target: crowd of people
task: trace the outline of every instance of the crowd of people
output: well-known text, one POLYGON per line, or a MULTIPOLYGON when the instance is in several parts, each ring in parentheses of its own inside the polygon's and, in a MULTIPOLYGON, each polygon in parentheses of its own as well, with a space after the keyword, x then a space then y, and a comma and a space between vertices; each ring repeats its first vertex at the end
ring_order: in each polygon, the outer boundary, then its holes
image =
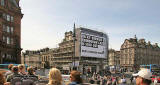
POLYGON ((102 77, 100 75, 91 77, 90 79, 89 77, 89 83, 93 84, 104 85, 126 85, 127 84, 126 79, 124 75, 123 76, 122 78, 118 76, 114 77, 110 74, 108 74, 102 77))
MULTIPOLYGON (((122 77, 116 76, 117 77, 113 77, 111 74, 107 74, 103 77, 100 77, 102 76, 96 74, 92 76, 92 77, 87 80, 88 84, 87 84, 83 82, 84 80, 82 76, 81 72, 74 70, 73 69, 70 73, 70 83, 66 84, 65 84, 63 80, 62 75, 59 69, 55 68, 51 68, 49 72, 48 84, 46 85, 88 85, 92 84, 103 85, 131 85, 133 81, 131 78, 131 84, 127 84, 127 81, 124 74, 122 77)), ((22 64, 21 64, 17 66, 12 65, 14 64, 10 64, 8 67, 9 71, 4 74, 2 73, 0 73, 0 85, 44 85, 46 84, 41 84, 37 81, 39 81, 39 77, 35 75, 35 71, 32 66, 27 68, 27 73, 25 70, 25 66, 22 64)), ((147 69, 141 69, 137 74, 133 74, 133 78, 136 80, 135 85, 150 85, 152 81, 151 80, 152 73, 147 69)))
MULTIPOLYGON (((150 70, 146 69, 143 69, 141 70, 137 73, 132 75, 132 77, 130 79, 130 83, 129 84, 127 83, 127 79, 126 79, 125 75, 120 76, 122 77, 118 76, 114 77, 110 74, 108 74, 101 78, 98 74, 96 77, 94 77, 90 78, 89 81, 91 84, 105 85, 151 85, 152 81, 151 76, 152 78, 152 72, 151 74, 150 70)), ((153 85, 159 85, 157 84, 153 83, 155 84, 153 85)))

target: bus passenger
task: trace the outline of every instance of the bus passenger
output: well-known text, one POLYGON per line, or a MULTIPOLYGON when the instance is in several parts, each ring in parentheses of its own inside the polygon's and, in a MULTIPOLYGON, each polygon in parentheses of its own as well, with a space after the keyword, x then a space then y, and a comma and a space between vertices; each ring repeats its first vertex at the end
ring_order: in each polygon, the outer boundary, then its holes
POLYGON ((62 76, 60 70, 59 70, 56 68, 52 68, 49 73, 49 81, 48 85, 62 85, 62 76))
POLYGON ((12 74, 14 72, 11 71, 13 66, 15 66, 13 64, 9 64, 8 66, 9 72, 8 70, 5 74, 5 78, 7 78, 7 76, 12 74))
POLYGON ((25 75, 26 75, 25 69, 25 65, 24 64, 20 64, 19 66, 18 64, 19 74, 24 76, 25 75))
POLYGON ((70 79, 71 83, 67 85, 73 85, 82 84, 83 82, 81 77, 81 73, 77 71, 71 71, 70 75, 70 79))
POLYGON ((21 77, 20 73, 19 75, 18 72, 18 67, 17 66, 13 66, 12 69, 13 74, 9 75, 8 75, 6 80, 8 81, 6 82, 11 82, 11 80, 15 77, 21 77))

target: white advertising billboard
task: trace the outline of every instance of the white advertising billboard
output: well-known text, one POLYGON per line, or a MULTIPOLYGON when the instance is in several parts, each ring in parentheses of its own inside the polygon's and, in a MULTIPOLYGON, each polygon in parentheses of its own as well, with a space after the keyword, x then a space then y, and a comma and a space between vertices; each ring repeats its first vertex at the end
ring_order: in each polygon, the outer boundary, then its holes
POLYGON ((104 58, 106 58, 106 52, 107 50, 106 51, 107 41, 106 43, 107 39, 105 37, 91 34, 87 33, 81 33, 81 56, 88 57, 104 58))

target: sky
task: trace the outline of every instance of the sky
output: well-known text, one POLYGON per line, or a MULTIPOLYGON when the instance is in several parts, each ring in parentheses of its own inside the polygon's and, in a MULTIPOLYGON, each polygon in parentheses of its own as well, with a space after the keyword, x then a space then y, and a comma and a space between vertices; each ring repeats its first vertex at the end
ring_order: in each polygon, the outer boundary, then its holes
POLYGON ((160 0, 20 0, 20 6, 24 15, 21 22, 21 43, 23 51, 28 50, 36 50, 41 49, 46 47, 53 48, 58 47, 58 43, 62 41, 64 37, 64 33, 68 31, 72 31, 74 22, 75 22, 76 26, 77 27, 82 26, 80 27, 84 27, 95 30, 102 31, 108 34, 109 38, 109 48, 115 49, 116 50, 120 50, 120 47, 123 43, 125 39, 133 38, 135 34, 136 35, 138 39, 144 38, 147 42, 151 41, 152 44, 157 43, 160 45, 160 10, 160 0))

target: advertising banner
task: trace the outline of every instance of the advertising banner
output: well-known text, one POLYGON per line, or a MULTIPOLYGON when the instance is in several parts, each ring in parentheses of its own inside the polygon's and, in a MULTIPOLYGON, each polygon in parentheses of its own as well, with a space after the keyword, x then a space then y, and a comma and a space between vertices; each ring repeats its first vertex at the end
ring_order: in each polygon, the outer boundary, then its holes
POLYGON ((106 48, 107 44, 106 46, 107 41, 106 43, 107 39, 105 37, 101 37, 101 36, 94 35, 87 33, 81 33, 81 56, 92 57, 101 58, 105 58, 106 56, 106 50, 107 52, 106 48))

